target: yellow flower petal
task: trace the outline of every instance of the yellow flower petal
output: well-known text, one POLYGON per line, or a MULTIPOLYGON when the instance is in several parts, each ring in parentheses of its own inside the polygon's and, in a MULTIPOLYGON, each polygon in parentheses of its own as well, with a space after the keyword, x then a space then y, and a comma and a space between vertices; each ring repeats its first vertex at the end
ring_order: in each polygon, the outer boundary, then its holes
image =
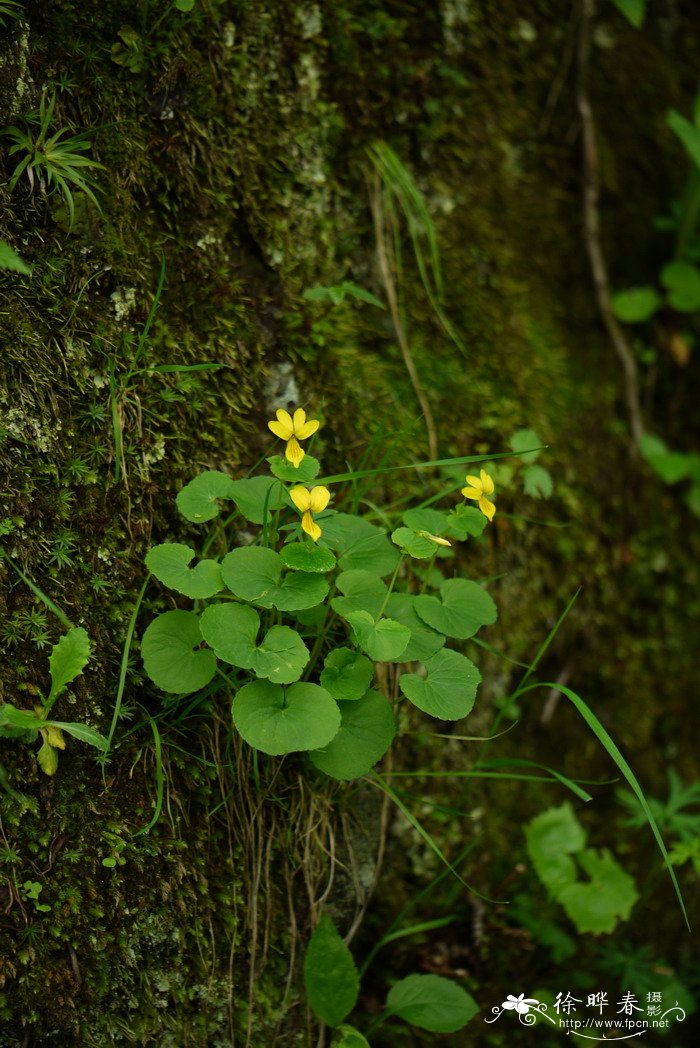
POLYGON ((285 451, 285 456, 292 464, 295 468, 299 468, 301 462, 305 456, 305 453, 298 442, 296 437, 292 436, 287 443, 285 451))
POLYGON ((325 486, 315 486, 310 491, 310 509, 312 513, 321 513, 327 506, 330 499, 330 492, 325 486))
POLYGON ((483 488, 482 482, 479 477, 472 475, 467 475, 466 478, 467 484, 474 488, 478 490, 481 495, 483 488))
POLYGON ((301 526, 304 532, 305 532, 316 542, 322 533, 321 528, 317 525, 313 519, 311 512, 305 512, 302 518, 301 526))
POLYGON ((294 504, 300 512, 304 513, 310 510, 311 498, 309 490, 302 486, 296 486, 290 490, 289 494, 294 504))
POLYGON ((487 495, 494 493, 494 482, 491 476, 482 468, 480 471, 480 478, 484 494, 487 495))
POLYGON ((278 409, 276 413, 277 417, 277 421, 268 422, 268 426, 275 435, 284 440, 289 440, 293 435, 294 429, 292 419, 288 412, 282 409, 278 409))
POLYGON ((482 496, 478 502, 479 508, 491 523, 496 511, 496 507, 494 503, 482 496))
POLYGON ((466 498, 476 500, 478 501, 482 496, 482 492, 480 488, 470 487, 466 487, 461 490, 462 495, 466 498))
POLYGON ((318 420, 307 420, 301 427, 295 423, 295 435, 300 439, 306 439, 318 430, 320 424, 318 420))

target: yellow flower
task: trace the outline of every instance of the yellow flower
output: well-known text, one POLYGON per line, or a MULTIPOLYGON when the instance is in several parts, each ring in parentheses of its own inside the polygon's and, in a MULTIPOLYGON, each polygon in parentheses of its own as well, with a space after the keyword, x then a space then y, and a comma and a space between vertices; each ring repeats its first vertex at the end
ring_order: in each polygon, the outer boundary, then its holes
POLYGON ((487 518, 491 523, 496 511, 496 505, 486 497, 494 493, 494 482, 491 476, 483 469, 480 469, 480 478, 473 475, 466 475, 467 487, 461 489, 461 493, 465 498, 477 501, 480 510, 487 518))
POLYGON ((325 486, 316 486, 309 489, 302 486, 296 486, 290 490, 289 494, 295 505, 303 515, 301 526, 303 530, 316 542, 323 532, 313 519, 313 515, 320 513, 327 507, 330 497, 330 491, 325 486))
POLYGON ((276 410, 277 420, 268 422, 269 429, 281 439, 287 441, 285 452, 285 457, 295 468, 299 468, 305 454, 298 441, 306 439, 316 432, 320 424, 318 420, 307 421, 304 409, 296 408, 293 417, 283 409, 276 410))

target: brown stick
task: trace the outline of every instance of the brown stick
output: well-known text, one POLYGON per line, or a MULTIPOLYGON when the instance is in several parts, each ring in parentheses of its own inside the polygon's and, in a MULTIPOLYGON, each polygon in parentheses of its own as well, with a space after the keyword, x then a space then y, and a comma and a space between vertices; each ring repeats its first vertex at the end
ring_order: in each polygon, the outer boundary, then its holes
POLYGON ((644 429, 640 405, 638 373, 636 360, 624 333, 613 312, 607 269, 601 245, 599 206, 600 184, 598 153, 593 115, 587 92, 587 78, 590 48, 590 34, 595 0, 581 0, 581 13, 578 44, 578 75, 577 102, 582 124, 583 140, 583 200, 585 239, 599 309, 624 373, 626 402, 635 450, 639 450, 644 434, 644 429))

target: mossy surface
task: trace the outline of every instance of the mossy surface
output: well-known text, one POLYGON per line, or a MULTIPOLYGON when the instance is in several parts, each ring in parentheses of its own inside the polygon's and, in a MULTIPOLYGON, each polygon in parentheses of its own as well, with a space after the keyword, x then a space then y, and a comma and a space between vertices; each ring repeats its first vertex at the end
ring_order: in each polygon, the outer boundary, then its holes
MULTIPOLYGON (((627 453, 620 374, 596 313, 581 234, 579 147, 570 54, 576 42, 568 3, 436 3, 200 1, 189 17, 158 3, 30 3, 0 44, 0 123, 19 122, 46 86, 57 94, 56 124, 90 132, 101 212, 78 196, 74 230, 59 197, 0 186, 0 232, 32 266, 31 279, 4 274, 0 360, 0 486, 4 552, 92 637, 94 658, 61 710, 104 730, 111 721, 124 634, 144 575, 143 556, 153 540, 196 538, 174 511, 174 494, 200 467, 247 471, 268 448, 265 425, 273 385, 298 390, 324 421, 325 463, 332 468, 358 461, 372 441, 392 441, 394 462, 426 458, 425 432, 387 314, 366 305, 319 306, 302 298, 304 288, 349 278, 381 295, 370 210, 368 146, 386 139, 408 165, 427 201, 442 249, 446 310, 465 347, 460 354, 436 319, 405 237, 398 284, 416 364, 429 394, 444 456, 503 451, 514 428, 533 425, 547 442, 556 495, 547 505, 502 491, 496 525, 463 559, 475 576, 507 574, 494 588, 502 616, 492 639, 516 658, 528 659, 577 585, 584 589, 545 667, 554 679, 563 669, 631 756, 641 777, 662 793, 659 752, 692 777, 691 732, 681 700, 699 684, 687 622, 697 607, 697 564, 688 566, 688 518, 627 453), (165 258, 165 285, 148 339, 138 348, 165 258), (157 364, 222 364, 218 370, 157 373, 157 364), (126 66, 124 26, 137 33, 136 72, 126 66), (560 529, 526 525, 506 513, 567 524, 560 529)), ((209 1046, 246 1043, 251 928, 248 892, 255 858, 225 799, 236 786, 224 707, 209 710, 211 729, 176 722, 166 741, 164 816, 147 834, 157 786, 150 716, 161 711, 134 652, 127 677, 125 739, 103 777, 84 747, 71 742, 51 783, 41 776, 32 752, 3 741, 2 760, 10 785, 34 802, 24 811, 11 793, 2 802, 7 861, 0 943, 0 1044, 209 1046), (25 881, 41 882, 40 911, 21 889, 25 881)), ((682 107, 699 28, 692 13, 683 13, 684 36, 655 23, 641 41, 609 7, 601 16, 591 82, 603 157, 605 242, 615 282, 644 281, 666 248, 650 232, 652 217, 679 185, 672 164, 649 159, 674 155, 662 118, 666 104, 682 107)), ((288 883, 272 872, 261 888, 272 934, 255 980, 254 1047, 312 1042, 294 982, 282 1013, 290 950, 288 883)), ((46 653, 61 628, 6 563, 0 562, 2 697, 22 705, 47 681, 46 653)), ((609 765, 570 711, 562 709, 547 730, 532 724, 502 751, 556 763, 566 746, 566 773, 609 777, 609 765)), ((478 887, 489 896, 511 870, 498 841, 525 795, 506 785, 469 794, 472 810, 490 811, 477 870, 478 887)), ((657 429, 675 437, 698 389, 663 357, 646 405, 657 429)), ((436 870, 413 842, 408 866, 397 834, 396 865, 368 927, 381 934, 382 916, 436 870)), ((487 684, 469 732, 488 731, 487 706, 513 679, 505 663, 482 657, 487 684)), ((469 956, 470 976, 488 986, 488 962, 503 959, 506 922, 496 915, 484 951, 469 956)), ((267 826, 292 868, 300 852, 282 833, 283 805, 253 838, 258 848, 267 826)), ((438 742, 403 754, 423 767, 445 755, 459 765, 460 748, 438 742)), ((421 480, 382 484, 373 498, 425 497, 421 480)), ((344 882, 335 905, 340 921, 352 919, 355 888, 344 882)), ((457 821, 444 846, 453 857, 469 832, 457 821)), ((289 810, 300 800, 295 765, 283 792, 289 810)), ((331 791, 325 817, 341 818, 344 794, 331 791)), ((153 586, 141 611, 140 627, 162 599, 153 586)), ((310 907, 294 880, 302 937, 310 907)), ((378 978, 366 1002, 376 1007, 385 988, 378 978)), ((438 963, 398 954, 394 966, 438 963)), ((367 881, 371 849, 358 842, 367 881)), ((459 928, 472 912, 462 898, 459 928)))

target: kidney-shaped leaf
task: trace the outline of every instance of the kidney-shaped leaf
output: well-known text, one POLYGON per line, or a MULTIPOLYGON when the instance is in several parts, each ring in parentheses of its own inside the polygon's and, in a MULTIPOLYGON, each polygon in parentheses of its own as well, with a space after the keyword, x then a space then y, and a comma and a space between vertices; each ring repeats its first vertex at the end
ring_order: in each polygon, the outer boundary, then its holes
POLYGON ((224 498, 231 499, 233 479, 221 471, 206 471, 196 477, 183 487, 175 499, 179 510, 186 519, 198 523, 210 520, 219 515, 220 507, 218 500, 224 498))
POLYGON ((320 469, 320 461, 307 452, 297 468, 282 456, 276 455, 267 459, 272 474, 280 480, 300 484, 307 484, 316 477, 320 469))
POLYGON ((343 596, 334 598, 331 603, 333 610, 346 619, 351 612, 366 611, 374 618, 378 616, 383 605, 387 594, 387 588, 378 576, 368 571, 353 569, 339 574, 336 580, 336 586, 343 596))
POLYGON ((440 598, 432 596, 418 596, 415 600, 415 612, 428 625, 439 632, 458 639, 466 639, 472 637, 482 626, 494 623, 497 617, 497 608, 491 596, 479 585, 475 582, 463 579, 452 579, 444 581, 440 588, 440 598))
POLYGON ((393 543, 399 547, 404 553, 415 559, 429 559, 435 556, 440 546, 425 535, 409 527, 400 527, 393 532, 391 538, 393 543))
POLYGON ((313 607, 323 601, 329 589, 325 578, 305 572, 290 571, 282 578, 282 560, 277 552, 263 547, 251 546, 234 549, 222 561, 222 577, 225 584, 236 596, 266 608, 274 607, 284 611, 294 611, 313 607))
POLYGON ((295 570, 314 573, 325 573, 335 568, 336 558, 332 552, 314 543, 294 543, 283 547, 280 553, 280 559, 285 566, 295 570))
POLYGON ((214 676, 216 669, 216 656, 212 650, 198 648, 203 640, 197 615, 187 611, 175 610, 163 613, 148 626, 142 638, 141 649, 145 670, 151 680, 162 690, 170 693, 187 694, 194 692, 205 686, 214 676))
POLYGON ((445 514, 429 507, 408 509, 403 515, 403 521, 406 527, 418 532, 425 531, 441 537, 447 534, 449 527, 449 521, 445 514))
POLYGON ((411 674, 404 674, 399 681, 400 690, 415 706, 431 716, 444 720, 458 720, 467 715, 473 707, 478 685, 481 679, 478 669, 467 657, 449 649, 442 649, 425 662, 426 678, 411 674))
POLYGON ((345 647, 341 647, 333 650, 326 656, 323 669, 320 675, 320 683, 336 700, 349 701, 360 699, 366 692, 373 675, 373 664, 364 656, 345 647))
POLYGON ((259 616, 253 608, 233 603, 208 606, 202 614, 200 624, 202 636, 220 658, 229 664, 254 671, 257 677, 267 678, 276 684, 290 683, 298 679, 309 658, 309 653, 300 635, 292 629, 285 626, 274 626, 269 630, 261 644, 257 645, 257 637, 260 626, 259 616))
POLYGON ((403 979, 392 987, 387 997, 387 1011, 422 1029, 439 1033, 455 1032, 465 1026, 478 1012, 478 1006, 472 997, 453 981, 433 974, 422 975, 414 974, 403 979))
POLYGON ((323 915, 311 936, 304 964, 304 981, 309 1003, 316 1016, 330 1026, 337 1026, 346 1017, 356 1004, 359 992, 359 975, 350 951, 328 915, 323 915))
POLYGON ((407 647, 401 657, 403 662, 418 661, 424 662, 445 645, 445 636, 433 630, 422 621, 415 612, 415 597, 409 594, 397 593, 392 593, 387 603, 387 613, 389 617, 408 627, 411 633, 411 638, 407 647))
POLYGON ((340 568, 344 571, 359 569, 371 572, 381 577, 388 575, 393 571, 399 558, 398 550, 394 549, 382 529, 361 518, 348 514, 339 513, 325 522, 323 530, 323 539, 330 548, 338 551, 340 568))
POLYGON ((314 749, 324 746, 335 736, 340 726, 340 713, 337 705, 325 689, 315 684, 296 683, 285 689, 266 680, 259 680, 243 686, 237 693, 233 701, 232 712, 234 724, 245 741, 254 748, 271 755, 314 749))
POLYGON ((314 751, 309 755, 313 764, 330 777, 345 781, 360 777, 368 772, 384 755, 393 741, 396 729, 395 720, 391 707, 385 697, 371 689, 360 700, 339 703, 341 715, 341 727, 335 738, 323 748, 314 751))
POLYGON ((349 613, 346 617, 352 628, 360 648, 376 662, 388 662, 399 661, 407 647, 411 637, 410 630, 406 626, 385 617, 377 622, 366 610, 349 613))
POLYGON ((272 512, 285 505, 282 484, 274 478, 259 476, 250 478, 239 479, 231 482, 231 497, 242 515, 250 522, 256 524, 262 524, 265 519, 269 520, 272 512))
POLYGON ((219 592, 223 587, 220 565, 214 560, 202 560, 193 569, 188 566, 196 553, 188 546, 178 543, 165 543, 153 547, 147 555, 145 560, 147 568, 156 578, 167 586, 193 599, 207 598, 219 592))

